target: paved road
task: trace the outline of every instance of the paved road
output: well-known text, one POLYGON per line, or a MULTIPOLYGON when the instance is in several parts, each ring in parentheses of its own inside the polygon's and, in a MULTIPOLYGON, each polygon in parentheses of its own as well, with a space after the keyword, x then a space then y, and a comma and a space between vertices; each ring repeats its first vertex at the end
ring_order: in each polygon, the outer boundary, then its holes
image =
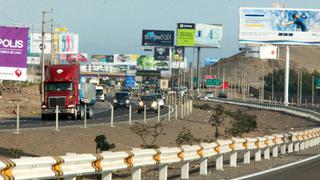
MULTIPOLYGON (((88 119, 87 124, 110 123, 111 119, 111 115, 110 104, 106 102, 97 102, 94 108, 94 114, 93 119, 88 119)), ((35 117, 21 117, 20 124, 20 128, 26 128, 47 127, 55 127, 55 120, 46 121, 42 121, 39 116, 35 117)), ((114 122, 122 122, 129 121, 129 109, 118 109, 114 111, 114 122)), ((16 129, 16 119, 9 119, 7 120, 0 120, 0 129, 16 129)), ((84 124, 84 120, 67 120, 66 119, 59 121, 59 126, 65 126, 80 125, 84 124)), ((136 103, 132 103, 132 121, 139 120, 143 120, 143 113, 139 114, 137 112, 138 107, 136 103)), ((147 112, 147 118, 156 118, 157 114, 153 112, 147 112)), ((160 115, 167 114, 169 110, 166 106, 160 111, 160 115)))
POLYGON ((285 180, 283 179, 292 180, 303 180, 301 179, 310 180, 319 180, 320 178, 320 158, 317 158, 303 163, 276 171, 265 174, 251 178, 248 179, 253 180, 270 180, 268 179, 277 180, 285 180))

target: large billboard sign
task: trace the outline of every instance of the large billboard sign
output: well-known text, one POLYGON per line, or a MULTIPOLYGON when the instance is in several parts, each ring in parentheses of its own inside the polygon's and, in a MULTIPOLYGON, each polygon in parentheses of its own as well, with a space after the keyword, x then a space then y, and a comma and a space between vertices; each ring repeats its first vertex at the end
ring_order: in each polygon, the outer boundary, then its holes
POLYGON ((173 48, 172 55, 172 61, 184 61, 185 52, 185 48, 183 47, 176 46, 173 48))
POLYGON ((28 40, 28 28, 8 27, 0 27, 0 79, 5 80, 12 80, 25 81, 27 77, 27 62, 28 40))
MULTIPOLYGON (((41 33, 30 33, 30 53, 41 54, 42 48, 41 41, 42 43, 42 37, 41 33)), ((51 52, 51 34, 46 33, 44 37, 44 53, 46 54, 50 54, 51 52)))
POLYGON ((177 46, 196 47, 220 48, 222 47, 222 35, 223 29, 222 25, 204 24, 182 23, 178 23, 177 28, 177 46))
POLYGON ((142 33, 142 46, 173 46, 174 44, 174 31, 155 30, 154 30, 143 30, 142 33))
POLYGON ((160 61, 168 61, 170 58, 170 48, 166 47, 155 47, 154 50, 154 59, 160 61))
POLYGON ((77 34, 63 33, 59 35, 59 53, 62 54, 78 54, 78 52, 79 36, 77 34))
POLYGON ((239 33, 239 42, 249 44, 283 44, 306 45, 320 45, 320 10, 314 9, 298 9, 276 8, 240 8, 239 33))

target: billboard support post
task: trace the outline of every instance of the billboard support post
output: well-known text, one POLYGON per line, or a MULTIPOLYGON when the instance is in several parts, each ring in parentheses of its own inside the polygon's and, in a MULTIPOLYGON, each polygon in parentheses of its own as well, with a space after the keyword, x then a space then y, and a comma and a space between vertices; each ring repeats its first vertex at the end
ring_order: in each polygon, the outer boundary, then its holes
POLYGON ((288 45, 286 47, 286 54, 285 69, 285 80, 284 95, 284 103, 287 107, 288 106, 289 90, 289 70, 290 54, 290 49, 288 45))
POLYGON ((197 72, 196 70, 197 76, 197 95, 200 95, 200 88, 199 90, 200 87, 199 74, 199 70, 200 66, 199 68, 200 64, 200 49, 202 48, 198 47, 197 48, 197 72))
POLYGON ((41 35, 41 61, 40 60, 41 68, 41 94, 40 92, 41 96, 41 103, 43 103, 44 99, 44 70, 45 72, 44 63, 44 38, 45 34, 44 30, 45 20, 44 21, 45 17, 45 13, 47 12, 43 11, 42 12, 42 18, 41 33, 42 37, 41 35))

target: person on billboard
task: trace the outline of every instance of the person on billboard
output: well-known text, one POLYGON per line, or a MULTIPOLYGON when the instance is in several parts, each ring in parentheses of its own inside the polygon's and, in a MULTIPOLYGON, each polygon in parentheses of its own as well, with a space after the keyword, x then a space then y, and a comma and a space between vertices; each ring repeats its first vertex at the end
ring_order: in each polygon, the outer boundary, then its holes
POLYGON ((306 15, 305 15, 301 17, 300 17, 298 13, 294 13, 292 16, 293 21, 290 21, 286 23, 282 24, 282 26, 295 25, 296 25, 296 31, 307 32, 308 30, 307 26, 304 20, 306 17, 306 15))

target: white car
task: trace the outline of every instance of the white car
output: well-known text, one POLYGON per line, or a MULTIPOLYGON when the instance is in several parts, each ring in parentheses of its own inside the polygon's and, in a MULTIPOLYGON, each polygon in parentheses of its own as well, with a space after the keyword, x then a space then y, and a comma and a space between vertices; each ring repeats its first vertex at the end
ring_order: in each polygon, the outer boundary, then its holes
POLYGON ((157 97, 157 102, 158 104, 161 108, 162 110, 164 106, 164 97, 160 94, 151 94, 157 97))
POLYGON ((210 98, 213 98, 214 96, 213 92, 206 92, 204 99, 207 100, 210 98))

